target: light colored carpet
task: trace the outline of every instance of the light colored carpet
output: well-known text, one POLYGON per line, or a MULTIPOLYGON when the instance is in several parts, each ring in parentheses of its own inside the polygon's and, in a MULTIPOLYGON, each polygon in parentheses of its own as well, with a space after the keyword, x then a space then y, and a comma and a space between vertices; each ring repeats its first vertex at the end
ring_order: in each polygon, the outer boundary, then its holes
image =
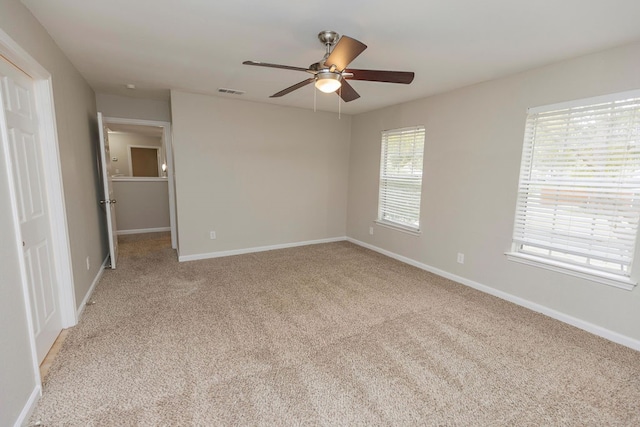
POLYGON ((166 237, 147 241, 131 240, 122 243, 119 269, 105 272, 79 324, 71 330, 45 381, 44 394, 31 419, 47 426, 158 425, 332 425, 640 425, 640 354, 554 320, 346 242, 318 245, 179 264, 166 237))

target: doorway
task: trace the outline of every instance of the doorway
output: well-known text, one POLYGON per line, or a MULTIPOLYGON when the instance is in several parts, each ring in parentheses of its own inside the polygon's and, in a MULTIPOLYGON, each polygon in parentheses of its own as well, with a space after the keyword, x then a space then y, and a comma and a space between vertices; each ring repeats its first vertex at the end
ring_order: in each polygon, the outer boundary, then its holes
POLYGON ((178 249, 176 222, 175 190, 171 135, 171 126, 169 122, 109 117, 104 117, 103 121, 109 132, 111 160, 109 173, 113 183, 117 199, 116 210, 118 228, 117 235, 150 232, 165 231, 163 212, 164 206, 168 204, 168 221, 173 249, 178 249), (147 156, 139 156, 140 151, 146 152, 147 156), (154 153, 149 157, 148 152, 154 153), (149 170, 155 171, 152 175, 149 170))

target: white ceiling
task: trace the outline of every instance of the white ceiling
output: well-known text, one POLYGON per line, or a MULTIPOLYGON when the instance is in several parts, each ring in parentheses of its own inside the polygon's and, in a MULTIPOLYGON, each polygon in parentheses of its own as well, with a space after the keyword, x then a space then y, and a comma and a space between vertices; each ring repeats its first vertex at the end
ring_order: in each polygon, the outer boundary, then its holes
MULTIPOLYGON (((353 81, 352 86, 361 94, 361 98, 341 106, 342 113, 355 114, 411 100, 561 60, 640 40, 640 0, 347 0, 333 3, 322 1, 308 2, 289 0, 121 0, 99 1, 75 0, 22 0, 97 92, 167 100, 171 89, 313 109, 314 91, 312 84, 281 98, 269 99, 270 95, 309 77, 303 72, 241 65, 244 59, 305 67, 323 58, 324 48, 316 37, 321 30, 333 30, 362 41, 369 47, 351 64, 351 68, 414 71, 417 76, 411 85, 353 81), (243 96, 217 94, 220 87, 247 91, 243 96), (125 89, 128 83, 136 84, 137 90, 125 89)), ((319 110, 338 111, 337 95, 317 93, 317 106, 319 110)))

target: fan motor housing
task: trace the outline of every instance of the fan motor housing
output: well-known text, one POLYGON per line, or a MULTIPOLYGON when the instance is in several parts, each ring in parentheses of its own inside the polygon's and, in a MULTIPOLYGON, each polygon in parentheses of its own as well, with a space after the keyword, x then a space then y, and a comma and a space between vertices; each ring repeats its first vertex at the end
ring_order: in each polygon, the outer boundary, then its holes
POLYGON ((328 70, 320 70, 316 75, 316 80, 321 80, 330 79, 339 81, 343 80, 341 74, 336 72, 332 72, 328 70))

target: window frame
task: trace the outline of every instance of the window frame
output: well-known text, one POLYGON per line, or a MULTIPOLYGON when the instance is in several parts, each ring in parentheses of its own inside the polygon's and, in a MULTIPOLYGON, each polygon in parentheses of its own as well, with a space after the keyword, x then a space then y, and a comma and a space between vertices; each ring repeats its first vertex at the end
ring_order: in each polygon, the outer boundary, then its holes
MULTIPOLYGON (((518 225, 518 220, 523 218, 518 210, 526 207, 531 198, 535 197, 535 192, 529 197, 530 191, 523 191, 523 178, 525 183, 529 182, 530 177, 525 178, 527 172, 533 171, 535 153, 536 134, 528 135, 532 128, 537 129, 535 124, 530 123, 538 114, 547 113, 551 114, 565 110, 585 108, 591 108, 597 111, 596 106, 603 104, 611 104, 612 109, 616 107, 615 103, 620 103, 626 100, 635 100, 640 99, 640 90, 634 90, 602 96, 582 99, 532 108, 528 109, 518 185, 518 192, 512 237, 511 250, 505 253, 509 260, 558 272, 631 291, 636 286, 637 282, 633 266, 637 261, 640 226, 640 221, 634 222, 635 233, 631 247, 631 261, 627 264, 620 262, 621 269, 620 273, 607 271, 602 268, 588 266, 594 255, 586 255, 584 264, 567 261, 570 256, 570 252, 558 258, 550 252, 555 249, 552 243, 547 242, 549 254, 537 256, 521 247, 525 246, 536 247, 524 243, 522 237, 518 237, 518 232, 526 233, 526 226, 518 225), (626 264, 627 271, 623 271, 626 264)), ((620 182, 635 184, 634 196, 637 197, 640 192, 636 180, 628 179, 620 182)), ((603 138, 593 131, 585 136, 580 136, 580 142, 589 138, 603 138)), ((557 210, 563 204, 557 198, 553 205, 557 210)), ((637 111, 632 122, 634 129, 639 118, 637 111)), ((637 141, 637 137, 628 137, 623 141, 630 142, 637 141)), ((558 182, 550 179, 546 185, 551 186, 558 182)), ((588 197, 593 197, 597 190, 587 192, 588 197)), ((565 113, 568 127, 571 115, 565 113)), ((555 229, 545 231, 550 235, 554 234, 555 229)), ((570 171, 572 166, 568 166, 562 171, 570 171)), ((557 147, 563 148, 563 142, 559 142, 557 147)), ((610 244, 614 240, 607 240, 610 244)), ((565 136, 572 135, 568 132, 565 136)))
MULTIPOLYGON (((418 235, 421 233, 420 228, 420 222, 422 198, 422 188, 424 172, 425 130, 423 125, 407 127, 381 131, 381 149, 378 185, 378 202, 377 206, 378 210, 375 223, 382 226, 413 235, 418 235), (416 155, 419 155, 420 167, 419 179, 416 179, 415 170, 411 166, 411 173, 397 174, 393 178, 393 174, 385 172, 388 168, 389 152, 388 147, 391 138, 401 138, 403 143, 407 143, 410 137, 414 146, 411 152, 413 156, 411 162, 413 162, 416 155), (403 207, 396 210, 389 209, 390 205, 394 205, 393 201, 389 201, 390 195, 390 191, 384 191, 390 189, 389 180, 398 179, 410 179, 414 186, 416 181, 419 181, 418 198, 404 199, 401 201, 410 203, 408 211, 417 209, 417 215, 408 219, 417 222, 416 226, 412 225, 409 221, 403 222, 389 219, 390 215, 402 216, 403 207), (405 142, 403 134, 411 134, 405 142), (415 144, 417 140, 419 146, 416 152, 415 144)), ((394 194, 397 198, 398 193, 394 194)))

